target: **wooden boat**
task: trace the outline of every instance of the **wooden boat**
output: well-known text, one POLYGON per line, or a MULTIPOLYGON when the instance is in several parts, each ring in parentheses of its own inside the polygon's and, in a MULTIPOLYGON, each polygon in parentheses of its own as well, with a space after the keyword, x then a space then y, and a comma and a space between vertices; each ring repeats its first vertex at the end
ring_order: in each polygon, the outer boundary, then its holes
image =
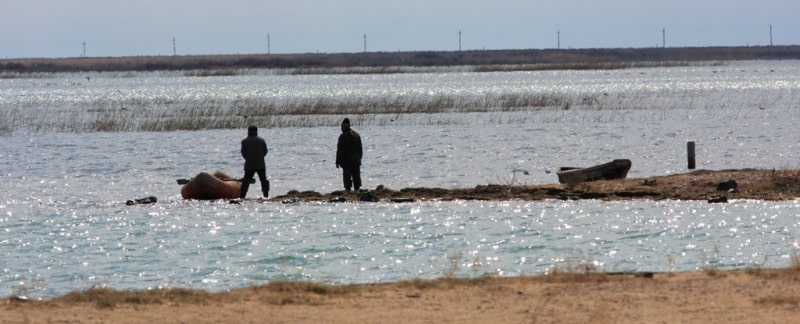
POLYGON ((213 175, 205 172, 202 172, 184 184, 181 190, 181 194, 184 199, 197 199, 201 200, 224 199, 234 199, 239 197, 239 193, 241 188, 241 184, 238 180, 233 178, 221 171, 216 171, 213 175))
POLYGON ((632 164, 630 160, 626 159, 616 159, 610 162, 586 168, 568 167, 562 167, 558 169, 557 174, 560 183, 566 183, 571 184, 589 181, 602 180, 622 179, 626 178, 628 172, 632 164))

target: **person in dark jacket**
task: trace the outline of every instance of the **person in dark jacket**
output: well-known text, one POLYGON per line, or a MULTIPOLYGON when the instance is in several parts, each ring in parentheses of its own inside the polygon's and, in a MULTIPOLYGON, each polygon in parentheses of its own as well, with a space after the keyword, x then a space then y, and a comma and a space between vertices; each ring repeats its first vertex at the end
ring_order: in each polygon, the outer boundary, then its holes
POLYGON ((257 173, 261 184, 262 193, 265 198, 269 196, 269 182, 266 178, 265 163, 264 159, 268 152, 267 144, 264 139, 258 136, 257 131, 257 127, 252 125, 248 127, 248 136, 241 141, 241 154, 245 161, 244 168, 245 172, 240 191, 239 197, 244 199, 248 190, 250 183, 253 179, 255 173, 257 173))
POLYGON ((350 121, 346 117, 341 124, 342 133, 338 139, 336 158, 336 167, 343 169, 343 180, 344 188, 349 192, 353 187, 357 192, 361 186, 360 168, 363 150, 360 135, 355 131, 350 128, 350 121))

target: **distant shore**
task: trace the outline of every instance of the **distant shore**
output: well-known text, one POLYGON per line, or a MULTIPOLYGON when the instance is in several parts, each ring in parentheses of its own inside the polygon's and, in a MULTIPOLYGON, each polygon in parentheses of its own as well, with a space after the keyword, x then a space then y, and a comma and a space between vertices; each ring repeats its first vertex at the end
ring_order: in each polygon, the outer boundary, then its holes
MULTIPOLYGON (((383 201, 452 200, 539 200, 550 199, 573 200, 583 199, 616 200, 646 199, 653 200, 701 200, 722 199, 785 200, 800 199, 800 169, 732 169, 730 170, 698 170, 678 174, 619 180, 605 180, 575 184, 513 185, 492 184, 460 189, 426 188, 407 188, 395 190, 380 186, 370 191, 383 201), (737 188, 719 188, 719 184, 732 180, 736 182, 737 188)), ((356 193, 340 191, 323 194, 312 191, 292 191, 269 200, 290 202, 299 201, 337 201, 340 197, 350 201, 360 199, 356 193)))
POLYGON ((178 56, 81 57, 61 58, 28 58, 0 59, 0 77, 14 73, 35 73, 109 71, 160 71, 201 70, 210 71, 197 76, 235 73, 239 69, 294 69, 300 73, 397 73, 394 67, 473 66, 479 71, 574 69, 608 69, 645 66, 651 65, 655 62, 670 62, 675 65, 684 62, 712 61, 800 59, 800 45, 783 46, 695 47, 564 49, 518 49, 496 50, 383 52, 343 53, 257 54, 184 55, 178 56))

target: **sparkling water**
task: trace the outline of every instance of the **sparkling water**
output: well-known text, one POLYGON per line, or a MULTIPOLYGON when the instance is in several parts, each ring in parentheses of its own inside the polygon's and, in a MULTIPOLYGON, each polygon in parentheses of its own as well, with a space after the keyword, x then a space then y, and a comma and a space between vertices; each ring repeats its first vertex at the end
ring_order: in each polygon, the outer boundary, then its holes
MULTIPOLYGON (((219 291, 280 280, 304 280, 335 283, 365 283, 448 276, 543 274, 556 268, 583 264, 599 271, 675 271, 708 268, 780 267, 789 265, 797 252, 800 200, 773 202, 734 200, 727 204, 709 204, 704 201, 420 201, 412 203, 268 203, 182 200, 175 180, 221 169, 235 176, 243 175, 239 144, 247 129, 161 132, 85 133, 37 132, 17 129, 0 137, 0 295, 20 294, 48 297, 98 285, 119 289, 182 287, 219 291), (157 204, 126 206, 125 200, 153 195, 160 199, 157 204)), ((422 95, 429 92, 468 96, 507 92, 544 91, 593 102, 577 106, 502 112, 407 115, 392 124, 354 124, 365 142, 362 175, 366 189, 382 185, 394 189, 413 187, 463 188, 486 184, 542 184, 558 182, 554 170, 560 166, 587 166, 625 157, 634 161, 628 177, 645 177, 686 172, 686 140, 697 141, 698 169, 800 168, 800 106, 800 64, 796 61, 776 62, 737 62, 730 65, 626 70, 323 76, 288 76, 253 74, 221 78, 203 78, 140 72, 129 76, 98 74, 83 82, 75 74, 58 74, 40 78, 0 79, 0 110, 45 113, 62 109, 91 109, 103 95, 111 106, 137 98, 151 104, 153 93, 177 102, 259 95, 271 90, 286 98, 309 96, 370 96, 398 91, 422 95)), ((259 129, 270 148, 266 166, 273 195, 309 190, 325 193, 341 189, 341 175, 334 165, 337 125, 326 127, 294 127, 259 129)))

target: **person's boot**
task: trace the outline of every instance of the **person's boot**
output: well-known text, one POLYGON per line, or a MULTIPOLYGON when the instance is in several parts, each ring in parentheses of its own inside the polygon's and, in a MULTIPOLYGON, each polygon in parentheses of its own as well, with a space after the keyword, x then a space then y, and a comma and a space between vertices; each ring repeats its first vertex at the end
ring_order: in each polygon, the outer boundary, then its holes
POLYGON ((269 180, 268 180, 263 183, 262 184, 262 193, 264 198, 268 198, 269 196, 270 185, 269 180))
POLYGON ((239 198, 243 200, 244 199, 249 188, 249 182, 245 181, 243 181, 241 185, 239 196, 239 198))

